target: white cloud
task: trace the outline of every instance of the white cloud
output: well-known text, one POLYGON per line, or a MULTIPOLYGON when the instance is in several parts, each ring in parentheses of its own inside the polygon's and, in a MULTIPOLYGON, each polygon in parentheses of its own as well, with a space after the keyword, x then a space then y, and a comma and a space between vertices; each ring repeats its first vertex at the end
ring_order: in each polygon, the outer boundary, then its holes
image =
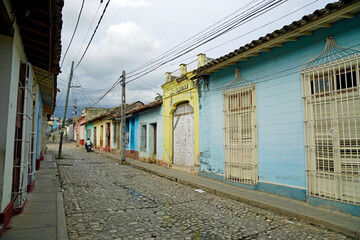
POLYGON ((140 65, 157 54, 158 50, 160 47, 160 41, 149 35, 139 26, 133 22, 124 22, 119 24, 110 26, 107 30, 106 35, 97 44, 93 43, 83 61, 81 68, 84 75, 91 76, 96 78, 113 74, 120 74, 123 69, 128 71, 140 65))
POLYGON ((150 2, 143 0, 115 0, 114 3, 115 4, 120 7, 143 7, 151 5, 150 2))

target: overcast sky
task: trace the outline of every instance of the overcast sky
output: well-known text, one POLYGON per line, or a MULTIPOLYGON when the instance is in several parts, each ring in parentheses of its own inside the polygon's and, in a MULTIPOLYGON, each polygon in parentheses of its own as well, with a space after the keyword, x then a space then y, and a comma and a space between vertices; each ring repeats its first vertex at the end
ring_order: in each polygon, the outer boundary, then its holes
MULTIPOLYGON (((82 108, 93 104, 120 77, 122 70, 129 72, 158 56, 215 23, 236 10, 244 7, 247 3, 259 4, 269 1, 259 0, 146 0, 111 0, 102 21, 92 42, 82 62, 75 70, 69 101, 69 108, 66 118, 74 116, 74 99, 76 98, 79 115, 82 108)), ((126 99, 128 103, 136 101, 147 103, 153 101, 157 93, 162 93, 161 85, 165 82, 165 72, 171 72, 179 68, 179 64, 194 61, 198 53, 205 53, 208 57, 215 58, 222 56, 252 41, 296 20, 321 8, 333 1, 319 0, 289 0, 274 9, 200 47, 147 75, 127 85, 126 99)), ((106 4, 107 0, 100 4, 100 0, 86 0, 76 34, 62 66, 62 72, 58 77, 58 83, 57 106, 54 114, 59 117, 63 116, 67 83, 70 71, 71 61, 78 63, 106 4)), ((62 54, 61 63, 75 26, 82 2, 81 0, 65 0, 63 11, 62 44, 62 54)), ((121 89, 119 86, 93 107, 111 107, 118 106, 121 101, 121 89)))

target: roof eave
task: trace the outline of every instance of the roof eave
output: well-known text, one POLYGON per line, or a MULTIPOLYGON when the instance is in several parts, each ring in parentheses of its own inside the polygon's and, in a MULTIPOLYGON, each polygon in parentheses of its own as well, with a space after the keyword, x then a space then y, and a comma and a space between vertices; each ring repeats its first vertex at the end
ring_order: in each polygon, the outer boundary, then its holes
POLYGON ((316 18, 302 26, 296 27, 299 22, 305 20, 300 20, 295 22, 291 25, 286 26, 279 30, 277 30, 272 33, 268 34, 264 37, 259 38, 259 40, 255 40, 248 44, 226 55, 216 59, 202 67, 196 70, 196 77, 207 75, 236 64, 241 61, 246 61, 251 57, 257 56, 261 53, 270 51, 276 47, 280 47, 286 43, 292 41, 297 41, 299 37, 306 35, 311 35, 313 31, 322 28, 330 28, 334 22, 347 18, 353 18, 355 13, 360 10, 360 1, 357 1, 344 7, 328 13, 316 19, 316 18), (286 32, 285 27, 291 27, 294 28, 286 32))

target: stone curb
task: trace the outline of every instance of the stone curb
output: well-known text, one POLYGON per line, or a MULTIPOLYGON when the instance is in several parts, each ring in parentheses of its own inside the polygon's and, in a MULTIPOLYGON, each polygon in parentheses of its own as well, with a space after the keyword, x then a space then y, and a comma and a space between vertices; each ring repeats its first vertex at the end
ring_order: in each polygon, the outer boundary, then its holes
MULTIPOLYGON (((269 203, 256 199, 246 197, 234 192, 221 190, 219 187, 214 187, 180 178, 169 173, 166 173, 142 166, 146 163, 132 159, 127 159, 128 164, 133 167, 176 182, 196 188, 200 188, 212 194, 239 201, 244 202, 257 207, 270 210, 277 213, 307 221, 308 222, 317 225, 321 225, 329 228, 333 230, 356 238, 360 238, 360 218, 334 211, 313 206, 300 201, 262 192, 255 192, 258 194, 264 194, 269 196, 274 199, 275 204, 270 202, 269 203), (277 199, 283 201, 296 202, 299 208, 297 209, 287 207, 280 204, 276 204, 277 199), (354 221, 354 223, 359 223, 358 227, 349 226, 342 220, 348 220, 345 222, 349 223, 349 219, 354 221), (336 219, 329 219, 328 216, 336 219), (314 214, 317 211, 319 215, 314 214)), ((238 189, 238 188, 215 180, 195 175, 193 175, 199 178, 204 179, 209 183, 210 182, 216 185, 224 185, 224 188, 235 188, 242 192, 253 192, 255 191, 244 189, 238 189)), ((108 158, 116 160, 120 160, 120 156, 99 150, 93 149, 94 152, 108 158)))
MULTIPOLYGON (((170 175, 165 174, 137 165, 133 163, 129 163, 132 167, 166 178, 170 180, 178 182, 182 184, 190 186, 194 188, 199 188, 204 190, 215 195, 239 201, 244 202, 253 206, 269 210, 284 215, 297 218, 312 223, 316 225, 321 225, 329 228, 335 231, 340 232, 353 237, 360 237, 360 229, 347 228, 346 226, 342 226, 338 224, 327 221, 322 218, 318 218, 284 208, 275 205, 269 204, 244 197, 217 189, 213 188, 197 183, 196 183, 170 175)), ((335 212, 332 214, 337 214, 342 215, 342 213, 335 212)), ((311 208, 317 208, 312 206, 307 206, 311 208)), ((331 210, 323 209, 325 211, 329 211, 331 210)))
MULTIPOLYGON (((60 187, 59 190, 56 194, 57 201, 56 202, 56 220, 57 224, 56 229, 56 239, 59 240, 68 240, 68 235, 66 221, 64 205, 63 198, 63 192, 62 194, 60 187)), ((55 170, 55 174, 58 174, 58 170, 55 157, 56 152, 50 151, 48 149, 48 154, 51 154, 53 159, 55 170)))
POLYGON ((62 192, 58 192, 57 195, 57 240, 68 240, 68 235, 66 223, 65 213, 63 200, 63 196, 62 192))

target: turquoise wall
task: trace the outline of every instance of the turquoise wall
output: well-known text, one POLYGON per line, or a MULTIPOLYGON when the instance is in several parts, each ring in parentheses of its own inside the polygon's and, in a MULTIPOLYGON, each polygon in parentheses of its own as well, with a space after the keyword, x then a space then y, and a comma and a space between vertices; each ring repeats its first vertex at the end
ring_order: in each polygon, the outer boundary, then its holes
MULTIPOLYGON (((149 148, 151 143, 149 138, 150 134, 150 124, 155 123, 157 124, 157 130, 156 155, 156 159, 161 160, 163 159, 163 125, 162 106, 161 106, 142 112, 139 113, 139 128, 141 124, 142 125, 147 125, 147 146, 146 151, 142 151, 142 149, 140 149, 139 154, 140 157, 149 158, 151 154, 150 155, 149 148)), ((139 144, 140 142, 140 135, 139 137, 139 144)))
POLYGON ((94 126, 93 122, 91 122, 85 125, 85 140, 84 142, 86 143, 87 138, 90 138, 91 143, 94 143, 94 126), (90 130, 90 136, 88 136, 87 131, 89 128, 90 130))
POLYGON ((254 82, 256 87, 258 138, 258 171, 260 186, 258 190, 273 192, 274 184, 293 187, 303 192, 306 187, 304 126, 303 119, 302 87, 300 70, 303 65, 317 55, 324 49, 326 37, 333 36, 339 45, 348 48, 359 48, 360 42, 360 13, 353 19, 345 19, 333 24, 333 28, 324 28, 314 31, 312 35, 300 37, 298 41, 285 43, 283 47, 273 48, 271 52, 262 53, 257 57, 251 57, 247 62, 240 62, 236 65, 214 73, 209 77, 209 81, 201 79, 199 89, 199 98, 200 108, 199 112, 200 126, 200 172, 224 175, 224 122, 222 89, 234 78, 235 73, 234 69, 239 68, 243 77, 254 82))
POLYGON ((131 150, 138 151, 139 149, 139 132, 138 134, 139 128, 139 116, 137 115, 129 118, 127 118, 126 125, 126 131, 129 132, 129 141, 126 145, 126 150, 131 150))

